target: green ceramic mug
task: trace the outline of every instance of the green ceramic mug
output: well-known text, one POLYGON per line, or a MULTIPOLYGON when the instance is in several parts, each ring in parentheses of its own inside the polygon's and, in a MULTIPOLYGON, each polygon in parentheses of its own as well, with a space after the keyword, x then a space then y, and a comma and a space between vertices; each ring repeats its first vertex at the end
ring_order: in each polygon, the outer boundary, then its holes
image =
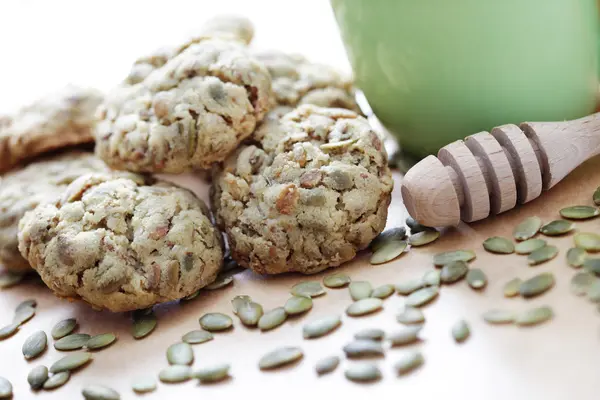
POLYGON ((330 0, 358 86, 362 89, 374 112, 384 125, 398 138, 404 152, 418 158, 437 153, 440 147, 471 134, 508 123, 573 119, 592 113, 595 109, 598 90, 599 18, 596 0, 330 0))

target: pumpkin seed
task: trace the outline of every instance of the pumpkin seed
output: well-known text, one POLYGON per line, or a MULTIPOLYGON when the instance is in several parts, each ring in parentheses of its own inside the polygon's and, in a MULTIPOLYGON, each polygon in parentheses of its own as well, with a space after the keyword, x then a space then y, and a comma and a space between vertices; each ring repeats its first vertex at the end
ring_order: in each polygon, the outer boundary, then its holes
POLYGON ((574 223, 564 220, 555 220, 541 227, 540 230, 541 233, 547 236, 557 236, 566 234, 572 231, 575 227, 574 223))
POLYGON ((20 325, 30 320, 35 314, 35 308, 31 307, 23 307, 18 311, 16 312, 13 319, 13 323, 17 323, 20 325))
POLYGON ((47 337, 44 331, 37 331, 28 337, 24 343, 22 347, 22 352, 25 358, 25 359, 29 360, 35 358, 44 352, 46 348, 47 344, 47 337))
POLYGON ((513 237, 518 241, 523 241, 529 239, 533 237, 537 234, 540 229, 542 225, 542 221, 538 216, 533 216, 527 218, 520 223, 514 228, 513 233, 513 237))
POLYGON ((278 307, 271 310, 266 313, 260 318, 258 322, 258 326, 261 331, 265 331, 273 329, 283 324, 287 318, 287 313, 283 307, 278 307))
POLYGON ((437 230, 425 230, 420 232, 412 234, 408 240, 408 244, 415 247, 423 246, 429 244, 433 242, 439 238, 440 234, 437 230))
MULTIPOLYGON (((252 327, 257 325, 264 313, 263 307, 259 304, 252 301, 250 301, 240 305, 237 310, 237 315, 241 322, 246 326, 252 327)), ((311 301, 311 305, 313 301, 309 298, 307 299, 311 301)))
POLYGON ((405 301, 405 305, 413 307, 419 307, 427 304, 437 297, 439 293, 439 288, 434 286, 430 287, 427 287, 414 292, 407 297, 405 301))
POLYGON ((470 329, 468 325, 465 320, 460 320, 454 324, 451 330, 452 336, 456 342, 461 343, 465 341, 470 335, 470 329))
POLYGON ((111 388, 106 386, 95 384, 97 385, 88 385, 82 389, 82 394, 85 400, 120 400, 120 396, 118 392, 111 388))
POLYGON ((594 281, 588 289, 587 293, 587 297, 589 301, 597 303, 598 302, 600 302, 600 279, 595 279, 594 281))
POLYGON ((407 241, 402 241, 390 240, 380 246, 372 255, 370 259, 370 263, 374 265, 378 265, 386 263, 395 259, 401 255, 405 251, 407 247, 407 241))
POLYGON ((372 297, 380 299, 384 299, 390 296, 394 293, 395 289, 393 285, 389 284, 385 284, 376 288, 372 291, 371 296, 372 297))
POLYGON ((420 224, 419 222, 410 217, 405 220, 407 225, 410 229, 411 230, 411 234, 415 234, 421 232, 425 230, 434 230, 434 228, 420 224))
POLYGON ((586 259, 583 264, 583 268, 587 271, 596 274, 596 275, 600 275, 600 258, 586 258, 586 259))
POLYGON ((383 305, 383 301, 378 298, 365 298, 357 301, 348 306, 346 310, 346 314, 350 316, 360 316, 368 314, 373 313, 380 310, 383 305))
POLYGON ((600 205, 600 187, 598 188, 597 188, 593 195, 593 200, 596 205, 600 205))
POLYGON ((567 262, 571 267, 576 268, 580 268, 584 263, 587 258, 587 252, 580 248, 570 248, 567 253, 566 258, 567 258, 567 262))
POLYGON ((541 239, 537 239, 533 238, 535 239, 530 239, 523 241, 519 243, 515 246, 515 252, 518 254, 529 254, 537 250, 542 248, 547 245, 546 241, 541 239))
POLYGON ((348 380, 359 383, 375 381, 381 379, 382 375, 380 370, 376 365, 368 363, 358 363, 360 364, 351 365, 345 372, 345 376, 348 380))
POLYGON ((468 262, 475 259, 476 255, 473 251, 469 250, 458 250, 454 251, 450 251, 436 254, 433 259, 435 266, 442 266, 458 261, 468 262))
POLYGON ((341 273, 337 273, 324 277, 323 282, 324 286, 328 287, 329 288, 339 288, 343 287, 347 285, 351 282, 351 280, 349 276, 341 273))
POLYGON ((340 362, 340 358, 337 356, 330 356, 322 359, 317 362, 315 366, 316 373, 319 375, 324 375, 333 372, 338 366, 340 362))
POLYGON ((202 330, 194 330, 189 332, 182 336, 182 341, 189 344, 200 344, 212 340, 214 336, 210 332, 202 330))
POLYGON ((464 278, 468 272, 469 268, 465 261, 456 261, 445 265, 446 266, 442 267, 440 277, 442 282, 447 284, 454 283, 464 278))
POLYGON ((553 317, 553 312, 551 308, 547 306, 542 306, 526 311, 518 316, 515 321, 516 324, 520 326, 530 326, 537 325, 549 320, 553 317))
POLYGON ((233 276, 225 276, 219 275, 214 282, 204 287, 205 290, 217 290, 227 286, 233 283, 233 276))
POLYGON ((354 334, 354 338, 358 340, 368 340, 381 341, 385 337, 385 333, 383 330, 379 329, 364 329, 354 334))
POLYGON ((69 318, 71 319, 66 319, 59 322, 53 327, 51 331, 51 335, 55 341, 68 335, 74 331, 77 325, 77 321, 73 318, 69 318))
POLYGON ((90 338, 85 347, 89 350, 98 350, 109 346, 115 342, 117 338, 113 333, 106 333, 102 334, 96 335, 90 338))
POLYGON ((591 286, 597 278, 589 272, 579 272, 572 277, 570 284, 571 292, 576 295, 579 296, 586 294, 591 286))
POLYGON ((402 346, 414 343, 419 340, 419 334, 422 330, 422 326, 406 326, 392 333, 386 337, 391 343, 392 346, 402 346))
POLYGON ((395 227, 397 228, 392 228, 385 231, 379 234, 370 244, 370 248, 374 253, 379 249, 385 244, 391 241, 398 242, 403 241, 406 237, 406 227, 395 227))
POLYGON ((233 321, 230 316, 220 313, 206 313, 198 320, 202 328, 210 332, 221 331, 226 330, 232 327, 233 321))
POLYGON ((311 297, 317 297, 325 294, 325 291, 319 282, 313 281, 306 282, 302 282, 297 284, 292 287, 291 294, 296 296, 311 297))
POLYGON ((21 310, 26 307, 30 307, 35 308, 37 307, 37 301, 34 299, 29 299, 22 302, 16 307, 15 312, 16 313, 17 313, 21 310))
POLYGON ((418 279, 414 279, 404 282, 395 285, 395 289, 398 294, 403 295, 408 295, 426 286, 425 280, 420 278, 418 279))
POLYGON ((596 252, 600 251, 600 235, 595 233, 578 233, 574 236, 574 240, 576 247, 583 249, 590 252, 596 252))
POLYGON ((12 398, 13 391, 12 384, 6 378, 0 377, 0 399, 12 398))
POLYGON ((146 308, 134 310, 132 313, 132 318, 135 320, 141 318, 145 316, 148 316, 153 314, 153 308, 152 306, 146 308))
POLYGON ((132 334, 135 339, 140 339, 145 337, 151 333, 156 328, 157 324, 157 320, 155 314, 151 314, 139 318, 139 319, 134 320, 132 328, 132 334))
POLYGON ((417 308, 411 307, 405 307, 403 311, 397 316, 397 321, 404 324, 419 324, 425 322, 425 317, 422 311, 417 308))
POLYGON ((303 330, 303 337, 306 339, 318 338, 326 335, 330 333, 340 326, 341 322, 340 316, 336 315, 331 315, 316 319, 304 325, 303 330))
POLYGON ((48 369, 45 365, 40 365, 35 367, 28 373, 27 380, 31 388, 34 390, 40 389, 48 378, 48 369))
POLYGON ((534 297, 539 295, 545 292, 554 286, 555 279, 552 273, 542 273, 527 280, 522 283, 519 290, 522 297, 527 298, 534 297))
POLYGON ((475 268, 469 270, 466 276, 466 279, 470 287, 477 290, 484 288, 487 284, 487 277, 481 269, 475 268))
POLYGON ((576 220, 581 220, 588 219, 596 217, 600 214, 600 210, 596 207, 581 205, 573 206, 561 209, 559 214, 564 218, 576 220))
POLYGON ((483 242, 483 246, 485 250, 492 253, 499 254, 510 254, 514 252, 514 244, 509 240, 503 237, 491 237, 487 239, 483 242))
POLYGON ((259 368, 262 370, 269 370, 278 368, 292 363, 302 358, 303 354, 302 350, 298 347, 280 347, 268 353, 262 357, 259 361, 259 368))
POLYGON ((405 222, 408 227, 412 229, 415 225, 416 226, 420 224, 413 218, 409 216, 409 217, 406 218, 405 222))
POLYGON ((252 301, 250 297, 246 295, 242 295, 238 296, 235 296, 232 300, 231 302, 234 314, 237 314, 237 310, 244 304, 248 303, 252 301))
POLYGON ((0 329, 0 340, 3 340, 11 336, 16 333, 19 328, 20 325, 17 323, 13 323, 8 325, 1 328, 0 329))
POLYGON ((440 274, 441 274, 439 270, 432 270, 425 273, 422 279, 423 283, 427 286, 439 286, 441 282, 441 278, 440 274))
POLYGON ((209 383, 221 381, 225 379, 229 376, 230 364, 223 363, 207 367, 200 368, 192 373, 192 377, 199 380, 202 383, 209 383))
POLYGON ((522 280, 519 278, 514 278, 508 282, 504 285, 503 292, 505 297, 514 297, 518 295, 519 294, 519 290, 522 283, 522 280))
POLYGON ((87 334, 83 334, 79 333, 80 334, 72 334, 64 337, 60 339, 54 343, 54 348, 57 350, 64 351, 75 350, 80 349, 85 346, 91 337, 87 334))
POLYGON ((56 389, 57 388, 63 385, 69 380, 70 376, 70 372, 66 371, 62 372, 60 372, 52 375, 45 381, 43 385, 43 389, 48 390, 56 389))
POLYGON ((424 362, 424 358, 421 352, 417 350, 411 350, 413 351, 408 351, 402 355, 398 361, 394 365, 395 369, 399 375, 403 375, 408 373, 422 366, 424 362))
POLYGON ((284 308, 285 312, 289 315, 294 315, 301 314, 311 309, 313 305, 312 299, 308 297, 294 296, 289 299, 285 302, 284 308))
POLYGON ((8 271, 3 271, 5 272, 0 273, 0 289, 5 289, 16 285, 22 281, 25 275, 25 274, 20 273, 16 273, 8 271))
POLYGON ((483 319, 487 322, 491 324, 509 324, 514 322, 516 318, 516 314, 514 312, 506 310, 493 309, 488 311, 483 314, 483 319))
POLYGON ((373 291, 372 286, 369 282, 365 281, 352 281, 349 286, 349 290, 352 300, 357 301, 366 298, 370 297, 373 291))
POLYGON ((544 247, 535 251, 528 255, 528 264, 534 266, 532 265, 537 265, 543 263, 552 259, 557 256, 559 251, 557 247, 552 245, 548 245, 544 247))
POLYGON ((185 342, 181 342, 170 345, 167 350, 166 356, 169 364, 174 365, 192 365, 194 358, 194 354, 191 346, 185 342))
POLYGON ((142 377, 136 378, 132 384, 132 390, 137 393, 146 393, 153 392, 156 388, 156 382, 154 378, 146 376, 147 377, 142 377))
POLYGON ((381 343, 376 341, 368 340, 355 340, 351 342, 343 347, 344 354, 345 353, 347 358, 377 357, 384 355, 384 350, 381 343))
POLYGON ((189 366, 185 365, 177 365, 171 365, 165 368, 159 372, 159 380, 164 383, 179 383, 187 381, 191 379, 192 370, 189 366))
POLYGON ((50 366, 50 372, 54 374, 61 372, 74 370, 86 364, 92 360, 92 355, 87 352, 80 352, 68 355, 60 359, 50 366))
POLYGON ((186 301, 190 301, 198 297, 201 292, 201 290, 196 290, 196 291, 189 295, 182 298, 181 300, 186 301))

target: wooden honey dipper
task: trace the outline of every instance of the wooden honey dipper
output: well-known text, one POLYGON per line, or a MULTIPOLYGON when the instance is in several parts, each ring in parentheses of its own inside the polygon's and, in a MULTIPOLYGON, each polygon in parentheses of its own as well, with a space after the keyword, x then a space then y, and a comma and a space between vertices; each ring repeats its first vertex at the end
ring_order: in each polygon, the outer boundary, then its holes
POLYGON ((494 128, 491 132, 482 132, 469 136, 463 141, 456 141, 440 149, 437 158, 431 155, 423 159, 407 172, 403 180, 401 190, 405 206, 412 217, 423 225, 439 227, 459 225, 460 221, 473 222, 514 208, 517 203, 522 204, 539 197, 543 190, 549 190, 574 169, 588 159, 600 153, 600 112, 577 120, 560 122, 541 122, 523 123, 519 126, 510 124, 494 128))

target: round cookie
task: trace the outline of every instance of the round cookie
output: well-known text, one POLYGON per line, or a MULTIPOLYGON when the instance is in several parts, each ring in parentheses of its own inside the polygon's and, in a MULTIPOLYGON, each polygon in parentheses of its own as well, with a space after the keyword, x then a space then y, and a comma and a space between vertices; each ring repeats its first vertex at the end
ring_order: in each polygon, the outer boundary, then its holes
POLYGON ((225 161, 221 170, 216 171, 211 189, 211 200, 218 224, 227 234, 232 256, 238 263, 259 273, 272 274, 294 271, 310 274, 350 261, 360 249, 364 249, 385 226, 393 182, 387 163, 387 156, 380 137, 372 129, 366 119, 348 110, 303 105, 282 117, 276 116, 266 120, 252 137, 248 144, 242 146, 225 161))
POLYGON ((62 193, 66 186, 80 176, 92 172, 105 172, 109 171, 108 167, 92 153, 77 151, 72 151, 37 160, 25 167, 5 174, 0 182, 0 263, 8 269, 15 271, 31 271, 29 264, 21 255, 18 249, 18 242, 17 233, 19 221, 25 212, 33 209, 40 203, 55 201, 62 193))
POLYGON ((273 102, 270 77, 264 66, 253 58, 244 47, 235 42, 217 39, 209 39, 193 45, 150 74, 143 82, 135 85, 116 88, 99 109, 100 121, 96 130, 96 154, 114 168, 138 172, 177 173, 210 167, 212 163, 221 161, 252 133, 273 102))
POLYGON ((130 173, 91 174, 80 177, 69 185, 58 202, 42 204, 24 215, 19 225, 19 249, 23 255, 38 272, 48 287, 61 297, 80 298, 98 309, 108 309, 114 312, 133 310, 148 307, 158 303, 180 299, 213 282, 222 264, 223 255, 218 232, 211 223, 206 205, 189 191, 169 183, 130 173))
POLYGON ((56 92, 52 93, 21 109, 15 115, 0 117, 0 172, 4 172, 24 161, 49 151, 73 145, 93 142, 93 128, 95 124, 94 112, 102 100, 102 95, 98 90, 69 85, 56 92))

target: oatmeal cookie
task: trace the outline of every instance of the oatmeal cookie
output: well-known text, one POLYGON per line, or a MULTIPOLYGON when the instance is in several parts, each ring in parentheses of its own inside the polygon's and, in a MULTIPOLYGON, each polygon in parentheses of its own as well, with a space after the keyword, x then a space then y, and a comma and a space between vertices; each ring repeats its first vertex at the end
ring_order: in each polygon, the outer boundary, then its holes
POLYGON ((135 174, 122 172, 111 174, 91 174, 80 177, 69 185, 58 202, 41 204, 22 218, 19 227, 19 251, 38 272, 48 287, 61 297, 80 298, 96 308, 118 312, 143 308, 184 297, 214 281, 223 259, 223 255, 218 232, 211 223, 206 205, 191 192, 172 184, 135 174))
POLYGON ((256 124, 263 119, 273 100, 270 78, 264 66, 253 58, 244 47, 234 42, 217 39, 210 39, 193 45, 150 74, 143 82, 136 85, 116 88, 99 109, 99 122, 96 132, 96 153, 114 169, 124 169, 137 172, 178 173, 195 169, 207 169, 212 163, 221 161, 254 131, 256 124))
POLYGON ((152 52, 141 57, 136 60, 125 80, 125 84, 132 85, 142 82, 150 73, 162 66, 175 55, 175 48, 165 46, 160 48, 159 48, 152 52))
POLYGON ((57 92, 50 94, 18 111, 15 115, 0 117, 0 172, 6 171, 23 161, 49 151, 73 145, 93 142, 93 129, 95 122, 94 113, 102 98, 102 94, 94 89, 70 85, 57 92))
POLYGON ((40 203, 55 201, 62 193, 66 186, 80 176, 92 172, 105 172, 109 171, 108 167, 91 153, 79 151, 72 151, 65 153, 46 157, 35 161, 23 168, 6 173, 0 183, 0 263, 8 269, 16 271, 26 271, 31 270, 29 263, 19 254, 17 233, 19 221, 25 212, 33 209, 40 203))
POLYGON ((294 271, 310 274, 350 261, 360 249, 364 249, 385 226, 393 183, 387 163, 387 155, 381 139, 364 118, 349 110, 303 105, 282 117, 276 115, 266 120, 248 142, 239 148, 224 163, 222 169, 215 169, 211 191, 211 200, 218 224, 227 234, 232 256, 238 263, 259 273, 272 274, 294 271))

